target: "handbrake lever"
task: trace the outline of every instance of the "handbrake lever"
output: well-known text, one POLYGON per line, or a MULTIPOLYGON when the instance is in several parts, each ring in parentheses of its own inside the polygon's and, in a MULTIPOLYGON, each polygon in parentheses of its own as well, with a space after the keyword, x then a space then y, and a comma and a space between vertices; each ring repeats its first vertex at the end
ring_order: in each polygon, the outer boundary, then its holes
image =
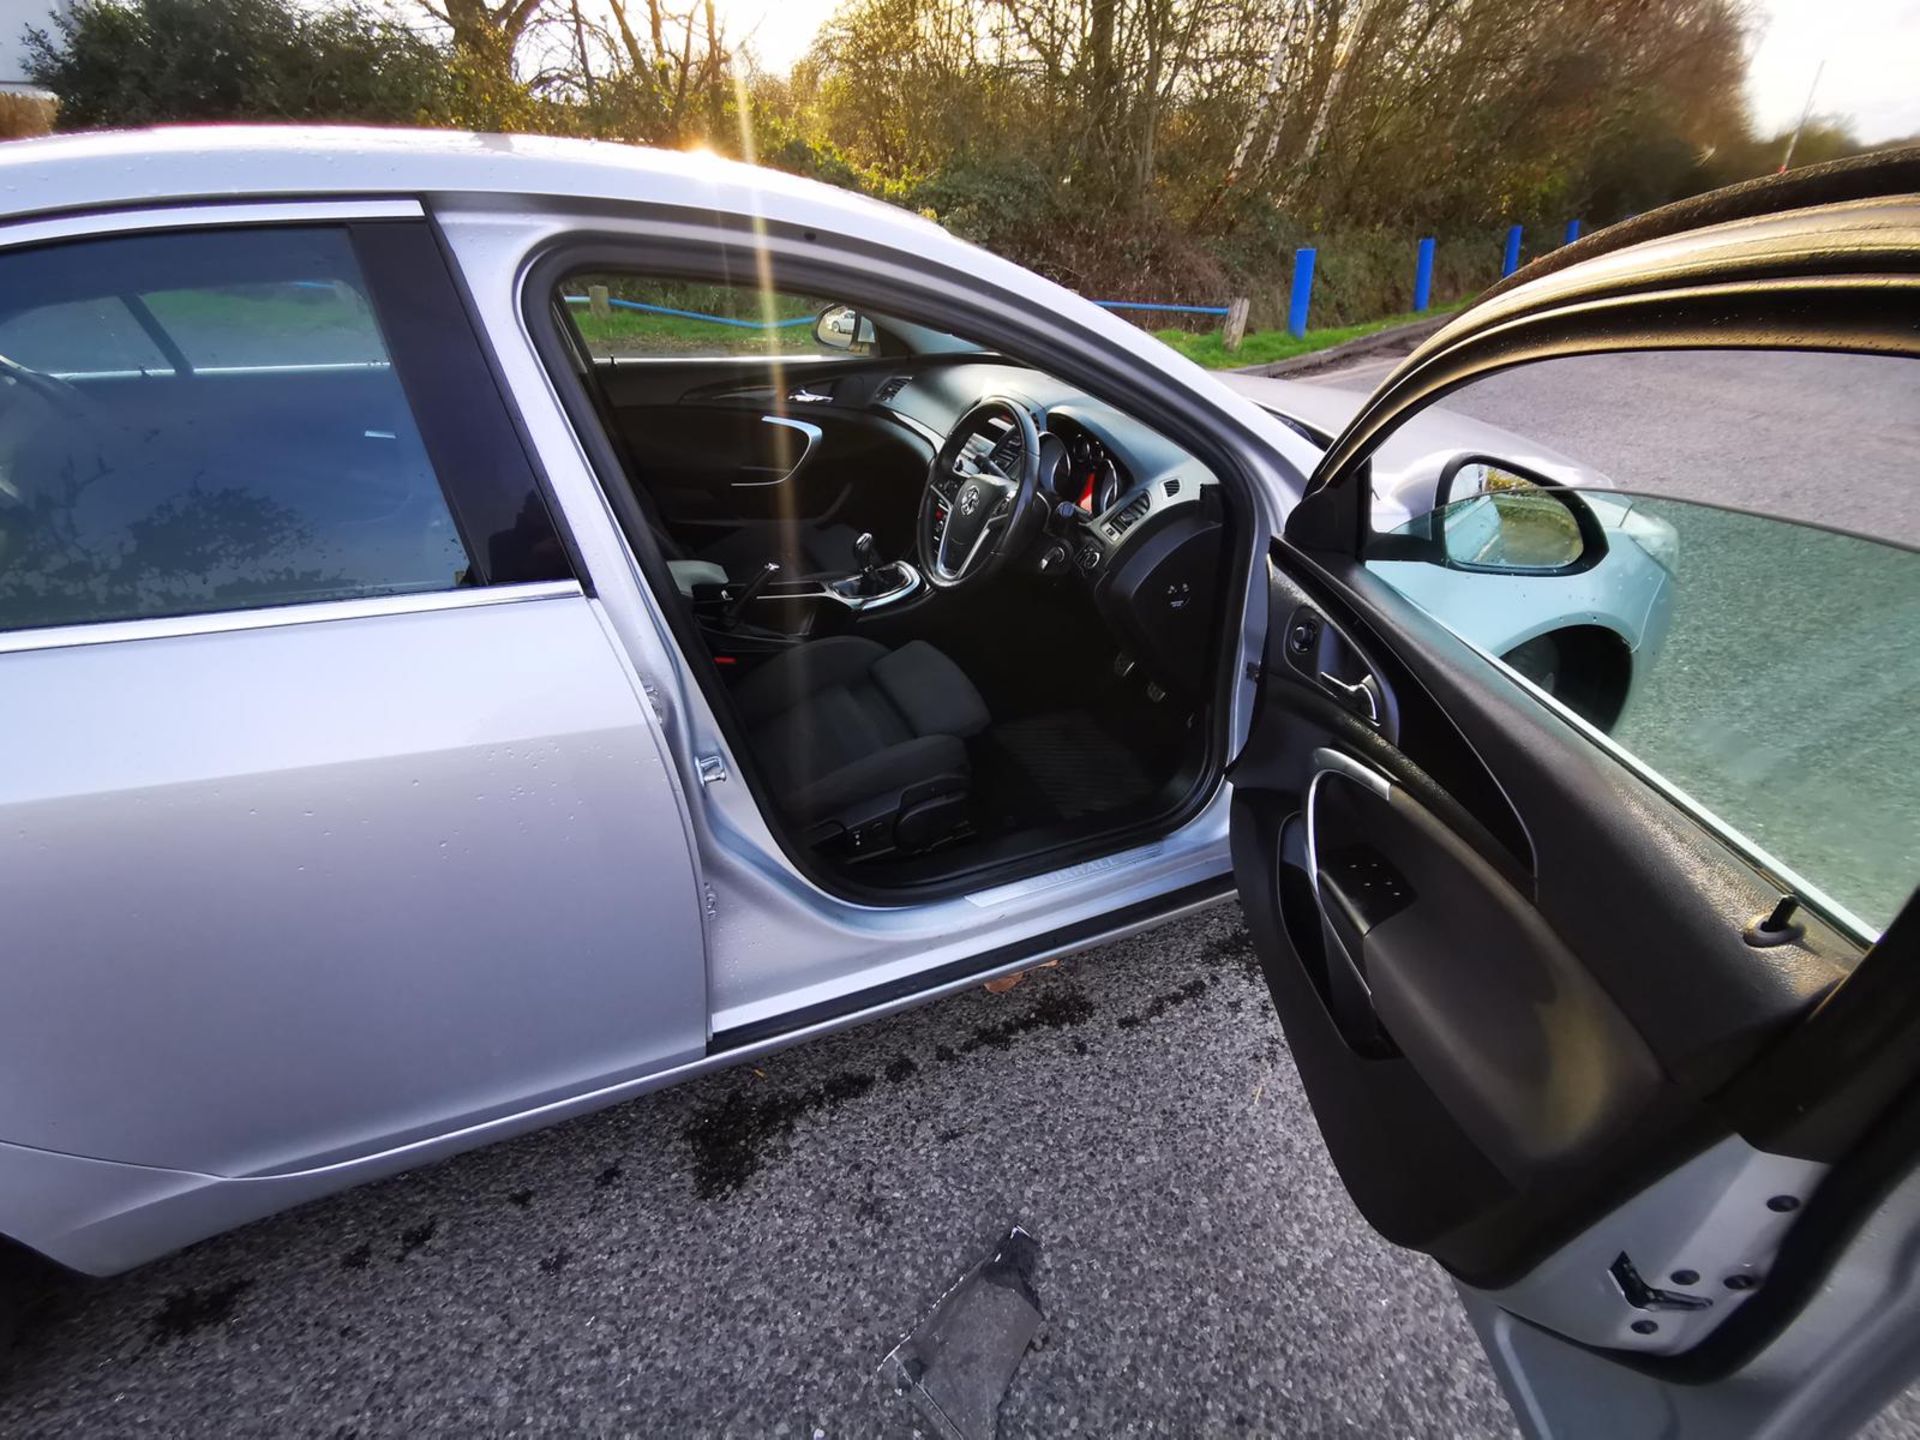
POLYGON ((730 630, 735 627, 752 601, 759 596, 766 586, 782 569, 777 562, 768 561, 730 604, 724 613, 722 620, 723 628, 730 630))

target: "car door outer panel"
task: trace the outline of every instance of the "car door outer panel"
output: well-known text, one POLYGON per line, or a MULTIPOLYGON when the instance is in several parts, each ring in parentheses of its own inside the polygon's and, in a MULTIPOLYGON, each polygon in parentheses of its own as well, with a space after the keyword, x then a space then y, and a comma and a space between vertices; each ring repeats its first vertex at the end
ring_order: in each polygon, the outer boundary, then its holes
POLYGON ((707 1015, 698 893, 681 819, 651 722, 589 601, 567 582, 528 591, 470 592, 394 613, 38 649, 0 656, 11 698, 0 717, 0 746, 17 761, 0 774, 0 887, 15 955, 35 957, 0 978, 0 1141, 78 1156, 220 1176, 262 1175, 344 1162, 705 1053, 707 1015))
POLYGON ((1489 1289, 1510 1284, 1602 1212, 1728 1130, 1709 1108, 1714 1091, 1763 1044, 1841 978, 1858 949, 1816 924, 1800 944, 1755 951, 1740 938, 1746 922, 1778 898, 1715 843, 1674 819, 1657 798, 1418 609, 1359 567, 1319 569, 1278 545, 1260 715, 1234 770, 1234 861, 1251 931, 1329 1148, 1362 1213, 1392 1241, 1432 1253, 1463 1279, 1489 1289), (1287 839, 1328 752, 1349 757, 1391 784, 1384 797, 1343 779, 1336 784, 1348 820, 1323 815, 1326 843, 1399 899, 1364 899, 1338 935, 1323 934, 1310 887, 1335 875, 1340 863, 1321 855, 1314 878, 1287 839), (1398 704, 1403 751, 1388 742, 1283 654, 1288 618, 1307 610, 1352 636, 1398 704), (1376 1044, 1342 1029, 1325 950, 1357 945, 1383 1034, 1376 1044), (1398 643, 1391 646, 1346 603, 1358 589, 1370 613, 1390 615, 1398 643))

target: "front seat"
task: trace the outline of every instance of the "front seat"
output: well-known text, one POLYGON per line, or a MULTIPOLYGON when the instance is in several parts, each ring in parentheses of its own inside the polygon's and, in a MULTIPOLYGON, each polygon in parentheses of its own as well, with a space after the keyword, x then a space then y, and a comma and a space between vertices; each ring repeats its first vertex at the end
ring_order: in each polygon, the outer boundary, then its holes
POLYGON ((991 718, 976 688, 955 663, 930 644, 915 640, 893 651, 871 640, 843 635, 811 642, 783 651, 750 673, 733 692, 751 746, 787 819, 804 828, 810 844, 837 842, 853 855, 870 854, 890 848, 919 849, 952 833, 964 819, 970 771, 964 740, 984 730, 991 718))
POLYGON ((720 565, 705 560, 668 559, 667 567, 676 589, 682 597, 693 598, 695 585, 722 587, 728 584, 730 579, 728 572, 720 565))

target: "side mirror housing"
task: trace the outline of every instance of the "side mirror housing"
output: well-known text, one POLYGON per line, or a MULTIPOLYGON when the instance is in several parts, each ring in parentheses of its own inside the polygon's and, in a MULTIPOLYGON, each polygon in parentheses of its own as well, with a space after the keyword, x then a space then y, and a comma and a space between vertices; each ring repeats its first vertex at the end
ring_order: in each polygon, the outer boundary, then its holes
POLYGON ((1500 573, 1569 574, 1591 566, 1605 553, 1605 541, 1598 520, 1578 496, 1557 485, 1488 456, 1463 456, 1450 463, 1441 480, 1432 519, 1444 563, 1452 568, 1500 573))

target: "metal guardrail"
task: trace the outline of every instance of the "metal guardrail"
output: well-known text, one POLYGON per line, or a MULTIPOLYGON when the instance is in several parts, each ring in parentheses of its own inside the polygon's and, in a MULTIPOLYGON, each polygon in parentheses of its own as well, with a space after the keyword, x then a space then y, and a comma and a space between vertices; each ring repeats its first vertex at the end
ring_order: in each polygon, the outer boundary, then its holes
POLYGON ((1127 309, 1132 310, 1226 316, 1230 314, 1230 306, 1205 306, 1162 303, 1104 300, 1093 300, 1093 304, 1111 310, 1127 309))

